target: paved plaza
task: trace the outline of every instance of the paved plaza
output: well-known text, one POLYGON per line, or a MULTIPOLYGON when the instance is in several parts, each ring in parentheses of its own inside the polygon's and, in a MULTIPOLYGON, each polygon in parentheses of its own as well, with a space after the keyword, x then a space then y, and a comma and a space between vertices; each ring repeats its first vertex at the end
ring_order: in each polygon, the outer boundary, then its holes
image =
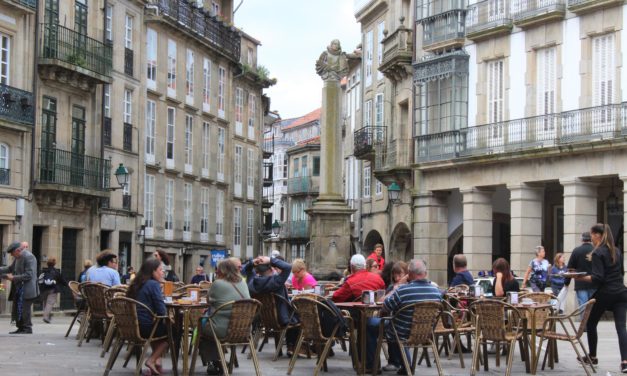
MULTIPOLYGON (((92 340, 79 348, 74 338, 77 330, 73 330, 73 335, 66 339, 64 335, 70 321, 70 317, 60 317, 58 313, 54 318, 52 324, 44 324, 39 317, 34 317, 34 335, 9 335, 8 332, 14 330, 7 317, 0 318, 0 375, 46 376, 77 375, 102 375, 107 358, 100 358, 101 344, 100 340, 92 340)), ((613 322, 605 321, 599 325, 599 365, 597 374, 603 376, 618 374, 619 356, 616 336, 613 322)), ((581 375, 585 374, 578 363, 570 345, 559 343, 560 361, 553 370, 548 369, 538 375, 581 375)), ((284 357, 273 363, 269 345, 259 355, 263 375, 285 375, 288 367, 288 358, 284 357)), ((337 345, 335 357, 328 359, 329 374, 340 375, 349 375, 354 374, 348 354, 341 351, 337 345)), ((466 368, 461 370, 458 358, 449 359, 442 358, 443 367, 445 375, 468 375, 472 354, 465 354, 466 368)), ((293 375, 311 375, 313 371, 314 359, 298 359, 293 375)), ((234 370, 234 375, 253 375, 254 371, 251 361, 239 355, 240 368, 234 370)), ((490 355, 490 372, 478 372, 477 375, 495 375, 504 374, 505 358, 501 357, 501 368, 496 368, 494 355, 490 355)), ((118 359, 110 375, 133 375, 133 368, 122 368, 123 359, 118 359)), ((514 375, 524 375, 524 366, 517 351, 514 362, 514 375)), ((436 367, 428 368, 424 364, 417 368, 417 375, 437 375, 436 367)), ((169 356, 164 359, 165 374, 172 374, 169 356)), ((197 374, 205 374, 204 368, 198 361, 197 374)), ((384 372, 383 375, 396 375, 384 372)))

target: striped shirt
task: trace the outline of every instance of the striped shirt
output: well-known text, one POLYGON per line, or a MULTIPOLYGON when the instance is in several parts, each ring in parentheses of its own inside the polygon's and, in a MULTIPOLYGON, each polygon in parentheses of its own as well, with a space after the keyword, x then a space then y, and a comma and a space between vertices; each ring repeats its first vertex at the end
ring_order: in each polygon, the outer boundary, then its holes
MULTIPOLYGON (((434 286, 426 279, 418 279, 410 282, 400 287, 384 301, 384 306, 385 310, 393 314, 402 307, 408 304, 424 301, 441 301, 442 296, 438 288, 434 286)), ((412 321, 413 311, 408 309, 403 312, 392 322, 398 334, 401 339, 406 339, 410 333, 412 321)))

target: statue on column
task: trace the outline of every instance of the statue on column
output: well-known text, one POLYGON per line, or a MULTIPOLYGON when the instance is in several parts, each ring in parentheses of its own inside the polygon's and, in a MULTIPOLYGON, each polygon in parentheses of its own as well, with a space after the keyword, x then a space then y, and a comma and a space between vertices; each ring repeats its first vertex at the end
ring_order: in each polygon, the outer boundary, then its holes
POLYGON ((351 54, 347 54, 342 51, 340 41, 337 39, 333 39, 325 51, 322 53, 316 63, 316 71, 318 75, 320 75, 323 80, 339 80, 347 74, 349 69, 348 60, 354 56, 351 54))

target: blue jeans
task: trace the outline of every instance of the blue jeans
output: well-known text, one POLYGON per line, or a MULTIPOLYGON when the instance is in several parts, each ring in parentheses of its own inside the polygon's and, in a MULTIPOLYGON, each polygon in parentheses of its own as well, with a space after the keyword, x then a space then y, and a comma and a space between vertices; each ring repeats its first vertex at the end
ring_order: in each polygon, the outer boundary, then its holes
MULTIPOLYGON (((369 318, 366 325, 366 369, 372 369, 376 348, 378 338, 380 318, 369 318)), ((401 351, 396 341, 388 341, 388 350, 389 358, 388 363, 401 367, 403 367, 402 357, 400 351, 401 351)), ((405 351, 409 362, 411 363, 411 359, 407 348, 405 351)), ((384 331, 384 336, 387 331, 387 321, 386 328, 384 331)))
POLYGON ((580 306, 584 304, 590 300, 596 291, 596 289, 582 289, 580 290, 576 290, 576 294, 579 307, 580 306))

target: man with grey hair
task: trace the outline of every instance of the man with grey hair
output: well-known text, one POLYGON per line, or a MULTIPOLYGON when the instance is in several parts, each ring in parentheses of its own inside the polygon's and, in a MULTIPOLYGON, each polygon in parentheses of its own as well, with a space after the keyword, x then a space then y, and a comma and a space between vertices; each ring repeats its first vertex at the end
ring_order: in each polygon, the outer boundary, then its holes
MULTIPOLYGON (((403 306, 414 303, 424 301, 441 301, 442 297, 441 293, 427 278, 427 268, 425 262, 419 259, 413 259, 408 264, 408 283, 399 287, 389 296, 385 300, 382 307, 381 316, 389 316, 393 315, 403 306)), ((367 325, 367 352, 366 367, 370 369, 372 368, 377 341, 380 318, 369 318, 367 325)), ((398 371, 398 374, 408 374, 402 367, 402 361, 400 349, 395 341, 390 341, 388 344, 389 357, 388 364, 384 369, 386 371, 398 371)), ((411 327, 413 312, 412 310, 404 310, 393 323, 400 339, 406 339, 411 331, 411 327)), ((390 339, 394 338, 392 330, 389 326, 386 330, 386 337, 390 339)))
POLYGON ((362 254, 356 254, 351 257, 350 263, 351 273, 345 280, 341 287, 333 293, 332 300, 335 302, 350 302, 360 300, 363 291, 376 290, 380 290, 385 289, 385 284, 379 274, 369 272, 365 270, 366 264, 366 260, 362 254))

